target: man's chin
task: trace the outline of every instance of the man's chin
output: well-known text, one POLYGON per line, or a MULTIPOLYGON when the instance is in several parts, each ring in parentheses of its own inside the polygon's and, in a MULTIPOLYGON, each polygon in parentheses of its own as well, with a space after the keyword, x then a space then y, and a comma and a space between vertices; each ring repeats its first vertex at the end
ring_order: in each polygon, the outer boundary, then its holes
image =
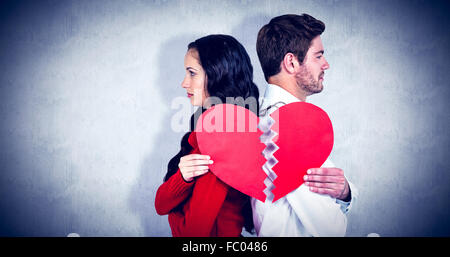
POLYGON ((312 88, 310 88, 309 93, 310 91, 310 95, 315 94, 317 94, 323 91, 323 85, 319 85, 319 86, 312 88))
POLYGON ((321 81, 319 81, 318 84, 319 85, 315 88, 317 89, 315 93, 319 93, 322 92, 324 87, 321 81))
POLYGON ((320 85, 320 86, 317 93, 318 93, 322 92, 324 87, 322 86, 324 85, 320 85))
POLYGON ((309 96, 315 94, 322 92, 323 88, 323 84, 320 82, 315 82, 318 84, 301 85, 302 90, 309 96))

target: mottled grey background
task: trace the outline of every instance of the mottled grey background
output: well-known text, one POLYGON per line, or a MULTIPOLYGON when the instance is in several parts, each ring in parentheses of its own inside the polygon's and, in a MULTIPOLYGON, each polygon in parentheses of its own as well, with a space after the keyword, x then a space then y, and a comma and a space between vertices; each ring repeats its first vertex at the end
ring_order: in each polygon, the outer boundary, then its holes
POLYGON ((336 138, 332 159, 360 189, 360 196, 349 216, 348 236, 364 236, 372 232, 385 236, 450 236, 450 148, 448 100, 450 96, 449 47, 449 1, 250 1, 2 1, 0 15, 0 173, 0 236, 65 236, 72 232, 85 236, 171 236, 166 216, 160 217, 155 213, 154 204, 155 191, 162 181, 168 160, 177 152, 182 134, 170 130, 171 117, 178 111, 171 108, 171 100, 186 93, 180 86, 183 75, 183 57, 188 43, 198 37, 214 33, 231 34, 243 43, 251 56, 255 70, 255 81, 263 94, 265 84, 255 51, 256 34, 260 27, 275 16, 287 13, 308 13, 324 21, 328 27, 322 37, 331 67, 325 77, 325 90, 309 100, 327 110, 334 124, 336 138))

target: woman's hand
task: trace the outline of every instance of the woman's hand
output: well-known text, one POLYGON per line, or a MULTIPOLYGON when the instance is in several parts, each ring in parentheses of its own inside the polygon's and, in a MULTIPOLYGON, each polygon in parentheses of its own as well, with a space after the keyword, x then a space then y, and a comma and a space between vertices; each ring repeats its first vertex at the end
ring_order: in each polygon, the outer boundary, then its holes
POLYGON ((208 165, 213 163, 213 162, 208 155, 193 154, 189 154, 182 157, 180 159, 179 167, 184 180, 188 182, 191 182, 194 178, 194 177, 202 175, 208 172, 210 170, 209 169, 208 165))

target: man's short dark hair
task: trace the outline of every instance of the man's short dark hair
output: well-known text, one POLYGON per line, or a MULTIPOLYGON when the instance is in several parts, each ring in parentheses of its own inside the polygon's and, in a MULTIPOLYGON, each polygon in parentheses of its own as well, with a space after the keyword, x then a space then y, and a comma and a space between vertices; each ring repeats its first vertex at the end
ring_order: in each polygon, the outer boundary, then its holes
POLYGON ((307 14, 298 15, 290 14, 274 17, 270 22, 262 27, 258 34, 256 49, 266 81, 272 76, 278 74, 281 70, 280 64, 287 53, 291 53, 297 56, 298 60, 302 63, 313 39, 317 36, 321 35, 325 29, 325 24, 321 21, 307 14))

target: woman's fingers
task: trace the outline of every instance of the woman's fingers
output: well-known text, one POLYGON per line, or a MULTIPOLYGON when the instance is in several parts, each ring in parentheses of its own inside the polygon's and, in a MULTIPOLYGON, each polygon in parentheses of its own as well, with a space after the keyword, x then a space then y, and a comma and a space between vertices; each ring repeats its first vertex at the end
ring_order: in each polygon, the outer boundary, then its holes
POLYGON ((196 177, 204 174, 208 172, 210 170, 208 169, 204 170, 197 170, 192 172, 192 177, 196 177))
POLYGON ((196 166, 194 167, 188 167, 180 169, 182 175, 184 179, 185 180, 189 182, 193 180, 193 178, 204 174, 208 172, 209 170, 208 166, 196 166))
POLYGON ((195 154, 192 154, 181 157, 180 159, 179 168, 184 167, 195 166, 212 164, 213 162, 214 161, 210 160, 210 156, 206 155, 195 154))
POLYGON ((187 160, 185 161, 192 160, 206 160, 210 159, 210 156, 206 155, 196 154, 188 154, 190 155, 186 155, 180 158, 180 160, 187 160))
POLYGON ((189 161, 184 161, 180 162, 180 165, 183 167, 192 167, 204 165, 208 165, 213 163, 213 161, 211 160, 187 160, 189 161))
POLYGON ((207 166, 193 166, 191 167, 186 167, 184 168, 184 172, 191 172, 195 171, 206 170, 210 168, 207 166))
POLYGON ((186 181, 192 181, 194 177, 196 177, 204 174, 208 172, 210 170, 209 169, 208 165, 213 163, 213 162, 208 155, 195 154, 191 154, 181 157, 180 160, 179 167, 183 177, 186 181))

